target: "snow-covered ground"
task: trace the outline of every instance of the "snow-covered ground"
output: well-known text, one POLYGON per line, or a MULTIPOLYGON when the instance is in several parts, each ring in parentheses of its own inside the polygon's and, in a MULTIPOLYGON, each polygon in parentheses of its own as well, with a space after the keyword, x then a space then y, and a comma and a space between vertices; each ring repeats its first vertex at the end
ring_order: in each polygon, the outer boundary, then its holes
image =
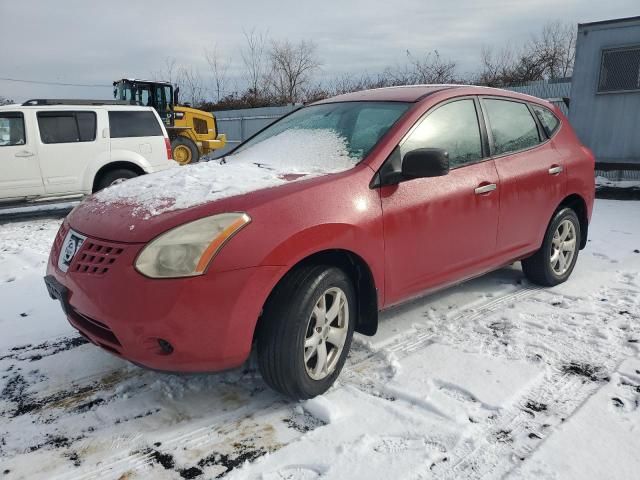
POLYGON ((48 298, 42 280, 45 261, 59 220, 38 220, 0 225, 0 478, 128 479, 215 478, 307 479, 546 478, 640 478, 640 214, 640 202, 598 200, 587 249, 581 252, 571 280, 553 289, 540 289, 526 282, 518 264, 381 314, 380 332, 373 338, 357 336, 351 356, 336 386, 321 397, 302 403, 289 402, 266 388, 251 362, 242 370, 216 375, 167 375, 137 368, 86 343, 67 323, 58 304, 48 298))

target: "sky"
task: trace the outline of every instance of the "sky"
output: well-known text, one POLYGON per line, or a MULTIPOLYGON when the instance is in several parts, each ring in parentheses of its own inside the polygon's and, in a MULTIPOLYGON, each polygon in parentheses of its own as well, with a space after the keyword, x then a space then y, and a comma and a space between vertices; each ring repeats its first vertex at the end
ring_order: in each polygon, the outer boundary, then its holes
POLYGON ((111 81, 124 77, 151 77, 162 69, 168 57, 199 72, 209 84, 210 72, 203 50, 215 48, 230 61, 227 90, 243 89, 241 49, 245 45, 244 32, 254 29, 278 40, 312 40, 317 46, 317 54, 323 66, 317 76, 321 82, 343 74, 358 76, 364 73, 374 74, 403 63, 407 50, 417 56, 436 49, 441 56, 456 61, 458 75, 468 74, 478 67, 481 47, 486 46, 500 47, 523 43, 549 21, 579 23, 640 15, 638 0, 477 0, 389 0, 382 2, 372 0, 274 1, 241 0, 221 2, 200 0, 164 1, 19 0, 0 0, 0 78, 105 86, 97 88, 43 85, 0 80, 0 95, 18 101, 30 98, 111 98, 111 81))

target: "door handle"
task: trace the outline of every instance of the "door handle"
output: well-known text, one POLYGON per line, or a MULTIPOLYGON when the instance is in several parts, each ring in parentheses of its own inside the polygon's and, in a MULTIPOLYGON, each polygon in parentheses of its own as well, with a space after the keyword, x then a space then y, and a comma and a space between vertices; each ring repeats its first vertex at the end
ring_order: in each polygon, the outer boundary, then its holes
POLYGON ((480 186, 476 188, 475 189, 474 191, 476 195, 484 194, 496 190, 497 186, 496 184, 489 184, 481 186, 480 186))
POLYGON ((548 173, 551 175, 556 175, 560 174, 563 170, 563 167, 561 166, 554 166, 550 168, 549 167, 548 173))
POLYGON ((20 157, 18 158, 25 157, 31 157, 35 155, 35 154, 29 151, 23 150, 24 151, 17 152, 15 155, 15 157, 20 157))

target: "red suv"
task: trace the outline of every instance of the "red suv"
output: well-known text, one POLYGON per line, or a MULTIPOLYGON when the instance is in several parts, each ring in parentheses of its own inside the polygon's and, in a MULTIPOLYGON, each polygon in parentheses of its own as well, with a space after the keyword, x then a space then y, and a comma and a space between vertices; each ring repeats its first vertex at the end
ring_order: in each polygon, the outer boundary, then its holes
POLYGON ((594 156, 578 140, 564 115, 551 103, 529 96, 496 89, 467 86, 409 86, 372 90, 338 96, 299 109, 258 133, 223 159, 144 176, 110 187, 77 206, 63 223, 52 248, 45 279, 50 295, 59 300, 71 324, 93 343, 129 361, 150 368, 174 372, 215 371, 241 366, 255 345, 260 371, 270 387, 299 400, 323 393, 335 381, 347 357, 354 331, 370 336, 376 333, 379 310, 520 260, 527 279, 550 287, 566 280, 574 268, 579 250, 585 247, 594 197, 594 156))

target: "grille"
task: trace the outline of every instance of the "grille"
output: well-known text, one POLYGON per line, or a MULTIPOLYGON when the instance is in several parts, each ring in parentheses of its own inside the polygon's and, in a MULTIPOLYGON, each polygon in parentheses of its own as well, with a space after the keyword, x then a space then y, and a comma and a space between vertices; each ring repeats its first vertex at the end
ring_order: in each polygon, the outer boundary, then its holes
POLYGON ((123 253, 124 249, 120 246, 104 243, 91 239, 87 239, 83 244, 80 251, 77 255, 71 270, 78 273, 83 273, 97 275, 102 275, 108 272, 114 264, 119 256, 123 253))

